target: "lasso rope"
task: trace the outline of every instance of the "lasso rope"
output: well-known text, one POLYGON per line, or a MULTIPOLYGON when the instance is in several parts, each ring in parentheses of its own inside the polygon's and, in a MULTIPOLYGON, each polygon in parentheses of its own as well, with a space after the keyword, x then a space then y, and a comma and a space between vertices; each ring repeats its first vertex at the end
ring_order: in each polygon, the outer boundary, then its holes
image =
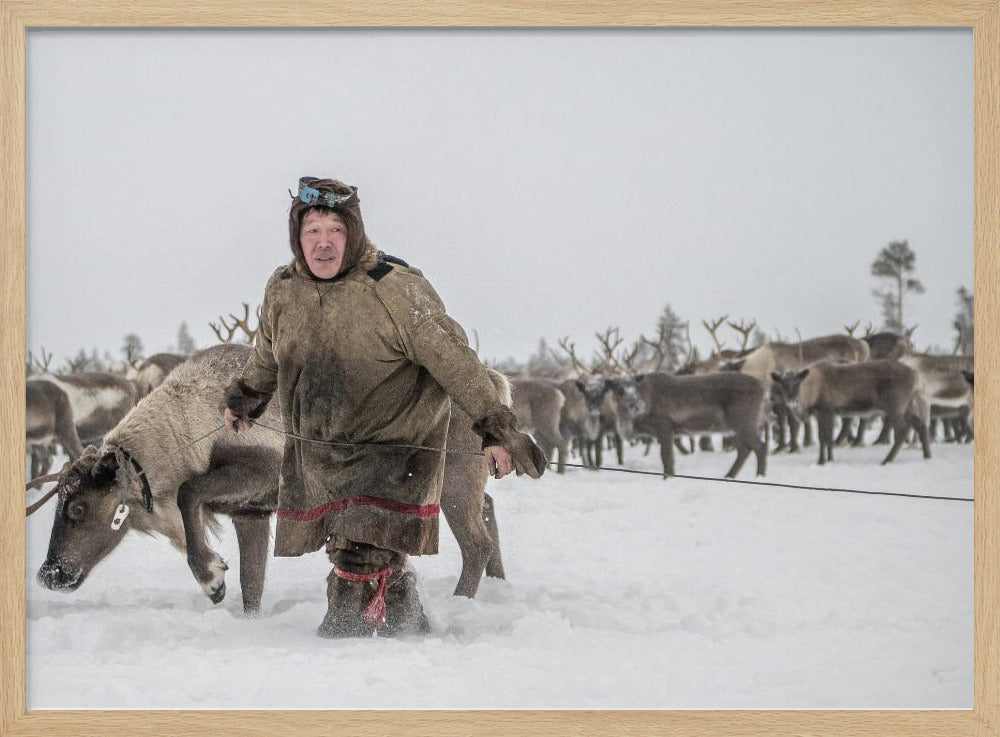
MULTIPOLYGON (((781 488, 915 499, 969 502, 974 502, 973 498, 854 489, 844 487, 812 486, 766 481, 758 481, 680 474, 671 474, 671 477, 693 480, 708 481, 781 488)), ((417 445, 349 442, 325 441, 308 438, 258 422, 251 423, 272 432, 306 442, 335 447, 352 447, 367 446, 372 447, 414 449, 456 455, 484 456, 484 452, 448 449, 417 445)), ((664 476, 661 472, 619 468, 596 468, 580 464, 565 463, 564 466, 607 472, 612 472, 654 476, 664 476)), ((226 424, 222 424, 167 456, 171 458, 224 428, 226 424)), ((53 489, 47 495, 27 509, 28 516, 45 503, 57 490, 53 489)), ((555 461, 549 461, 547 465, 555 465, 555 461)), ((141 475, 146 475, 145 467, 141 475)))

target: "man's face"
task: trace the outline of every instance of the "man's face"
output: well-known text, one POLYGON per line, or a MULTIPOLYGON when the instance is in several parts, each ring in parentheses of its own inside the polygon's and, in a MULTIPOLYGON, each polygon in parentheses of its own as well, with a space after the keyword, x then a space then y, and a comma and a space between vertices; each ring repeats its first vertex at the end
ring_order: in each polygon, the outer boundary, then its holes
POLYGON ((347 229, 342 219, 334 213, 326 213, 314 210, 308 213, 301 225, 299 240, 306 263, 311 273, 317 278, 328 279, 337 275, 343 264, 347 240, 347 229))

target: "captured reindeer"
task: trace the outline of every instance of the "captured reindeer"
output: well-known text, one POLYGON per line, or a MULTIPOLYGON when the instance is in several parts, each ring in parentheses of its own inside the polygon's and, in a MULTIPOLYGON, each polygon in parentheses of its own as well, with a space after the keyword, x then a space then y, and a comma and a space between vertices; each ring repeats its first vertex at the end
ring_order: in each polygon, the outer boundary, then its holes
MULTIPOLYGON (((240 577, 244 610, 253 613, 259 609, 266 562, 271 516, 277 506, 277 489, 284 437, 259 425, 237 435, 222 431, 220 400, 224 389, 245 364, 251 347, 233 344, 213 347, 198 353, 171 373, 163 384, 146 397, 109 433, 100 449, 91 448, 61 472, 57 488, 58 502, 47 557, 38 574, 38 581, 49 589, 71 591, 79 587, 96 564, 114 549, 129 530, 165 536, 175 548, 187 554, 189 566, 205 594, 216 604, 225 597, 225 562, 207 545, 206 530, 215 526, 217 513, 232 517, 240 552, 240 577), (115 509, 126 503, 130 510, 122 521, 115 509), (177 440, 197 441, 185 446, 177 440)), ((484 570, 488 576, 504 577, 492 501, 483 493, 489 470, 480 455, 456 454, 446 456, 441 508, 462 552, 463 564, 455 595, 474 597, 484 570)), ((482 442, 471 430, 472 421, 454 406, 447 444, 449 449, 478 451, 482 442)), ((273 428, 283 427, 276 401, 258 421, 273 428)), ((495 383, 509 401, 508 383, 501 374, 490 372, 495 383)))
POLYGON ((833 460, 833 425, 835 415, 871 416, 880 413, 894 430, 894 445, 882 463, 887 464, 895 458, 905 439, 907 428, 912 427, 920 438, 925 458, 930 458, 926 402, 920 391, 920 378, 916 371, 899 362, 879 360, 852 364, 821 361, 805 369, 771 373, 773 380, 780 383, 786 396, 805 418, 815 413, 819 430, 819 465, 833 460))

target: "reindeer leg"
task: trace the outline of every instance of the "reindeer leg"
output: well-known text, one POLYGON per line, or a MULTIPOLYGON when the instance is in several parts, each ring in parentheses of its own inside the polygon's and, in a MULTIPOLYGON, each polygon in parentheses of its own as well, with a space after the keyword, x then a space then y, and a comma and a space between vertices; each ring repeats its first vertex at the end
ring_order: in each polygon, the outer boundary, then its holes
MULTIPOLYGON (((209 547, 206 538, 205 516, 208 510, 230 514, 246 504, 261 511, 277 508, 278 465, 274 456, 252 448, 224 448, 213 450, 213 467, 206 472, 183 483, 178 490, 177 503, 184 524, 185 544, 189 567, 207 596, 216 604, 222 601, 226 592, 224 577, 228 567, 219 555, 209 547)), ((250 561, 261 552, 250 545, 248 552, 250 561)), ((254 595, 251 590, 250 601, 244 600, 244 609, 249 612, 248 603, 252 608, 254 595)), ((252 569, 248 584, 252 590, 254 574, 252 569)), ((263 536, 265 560, 268 535, 263 536)), ((252 561, 248 568, 253 569, 252 561)))
POLYGON ((841 426, 840 431, 834 443, 836 446, 844 446, 850 443, 852 439, 851 435, 852 427, 852 421, 851 417, 841 416, 841 426))
POLYGON ((616 452, 618 465, 619 467, 624 466, 624 453, 623 440, 621 436, 617 431, 613 435, 613 440, 616 452))
POLYGON ((482 517, 492 543, 492 554, 486 566, 486 575, 492 578, 504 579, 505 575, 501 555, 498 525, 495 514, 494 503, 490 494, 484 494, 482 517))
POLYGON ((663 473, 664 479, 674 474, 674 461, 673 432, 669 430, 659 432, 657 436, 658 441, 660 445, 661 459, 663 466, 663 473))
POLYGON ((756 461, 757 465, 756 470, 756 475, 761 477, 766 476, 768 445, 765 443, 761 443, 755 449, 756 461))
POLYGON ((595 460, 596 468, 600 469, 603 465, 603 449, 605 436, 602 432, 598 437, 594 444, 595 450, 595 460))
POLYGON ((822 411, 817 414, 817 419, 819 443, 819 465, 824 465, 828 460, 832 462, 833 428, 833 418, 832 413, 826 411, 822 411))
POLYGON ((927 459, 931 458, 930 439, 927 425, 920 416, 914 413, 907 413, 906 420, 909 425, 916 433, 920 441, 923 453, 923 457, 927 459))
POLYGON ((750 447, 741 441, 737 443, 737 456, 732 466, 726 476, 726 478, 735 478, 740 469, 749 455, 751 451, 750 447))
POLYGON ((802 424, 797 416, 794 412, 788 412, 789 438, 789 442, 788 453, 797 453, 800 449, 798 442, 798 433, 802 424))
POLYGON ((489 474, 481 460, 473 456, 452 456, 447 459, 442 489, 441 508, 447 522, 459 545, 462 557, 462 570, 453 595, 474 598, 484 571, 494 552, 493 540, 484 518, 485 485, 489 474))
POLYGON ((776 426, 776 430, 775 434, 777 441, 774 451, 777 452, 787 448, 786 437, 786 430, 788 426, 788 416, 783 410, 775 410, 776 426))
POLYGON ((259 611, 264 582, 270 534, 270 513, 254 513, 235 513, 231 515, 237 537, 240 554, 240 581, 244 612, 248 614, 255 614, 259 611))
POLYGON ((179 488, 177 502, 183 522, 186 552, 189 567, 205 593, 215 605, 220 603, 226 595, 225 574, 229 567, 222 558, 208 546, 206 539, 206 530, 203 506, 205 501, 213 497, 215 490, 203 475, 186 481, 179 488))
POLYGON ((874 444, 879 445, 884 445, 889 443, 890 432, 892 428, 884 415, 882 418, 882 427, 879 435, 874 444))
POLYGON ((813 429, 813 425, 809 416, 807 416, 802 419, 804 430, 803 447, 810 447, 814 444, 813 429))
POLYGON ((859 419, 857 431, 851 445, 853 447, 862 447, 865 433, 867 431, 868 421, 868 417, 861 417, 859 419))
POLYGON ((901 415, 896 415, 891 418, 891 425, 889 416, 887 414, 885 423, 893 428, 893 444, 888 455, 882 462, 882 466, 893 461, 904 442, 908 426, 905 418, 901 415))

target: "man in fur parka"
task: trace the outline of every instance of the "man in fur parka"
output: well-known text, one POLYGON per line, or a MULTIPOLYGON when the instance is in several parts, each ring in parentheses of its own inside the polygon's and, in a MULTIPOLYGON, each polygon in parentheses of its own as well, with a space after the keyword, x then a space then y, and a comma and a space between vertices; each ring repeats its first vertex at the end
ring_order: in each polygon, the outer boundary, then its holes
POLYGON ((328 610, 318 634, 329 637, 422 633, 430 629, 417 596, 414 575, 405 569, 406 556, 437 553, 439 510, 451 399, 477 421, 473 427, 483 438, 485 461, 497 479, 513 470, 537 478, 545 471, 545 457, 528 436, 518 432, 512 411, 501 403, 494 382, 469 346, 464 330, 446 314, 442 302, 420 271, 378 252, 365 234, 357 189, 334 179, 301 178, 288 215, 292 263, 276 270, 267 283, 254 350, 240 378, 226 390, 225 423, 235 433, 250 426, 277 393, 286 436, 279 491, 275 556, 297 556, 325 546, 334 568, 328 577, 328 610))

